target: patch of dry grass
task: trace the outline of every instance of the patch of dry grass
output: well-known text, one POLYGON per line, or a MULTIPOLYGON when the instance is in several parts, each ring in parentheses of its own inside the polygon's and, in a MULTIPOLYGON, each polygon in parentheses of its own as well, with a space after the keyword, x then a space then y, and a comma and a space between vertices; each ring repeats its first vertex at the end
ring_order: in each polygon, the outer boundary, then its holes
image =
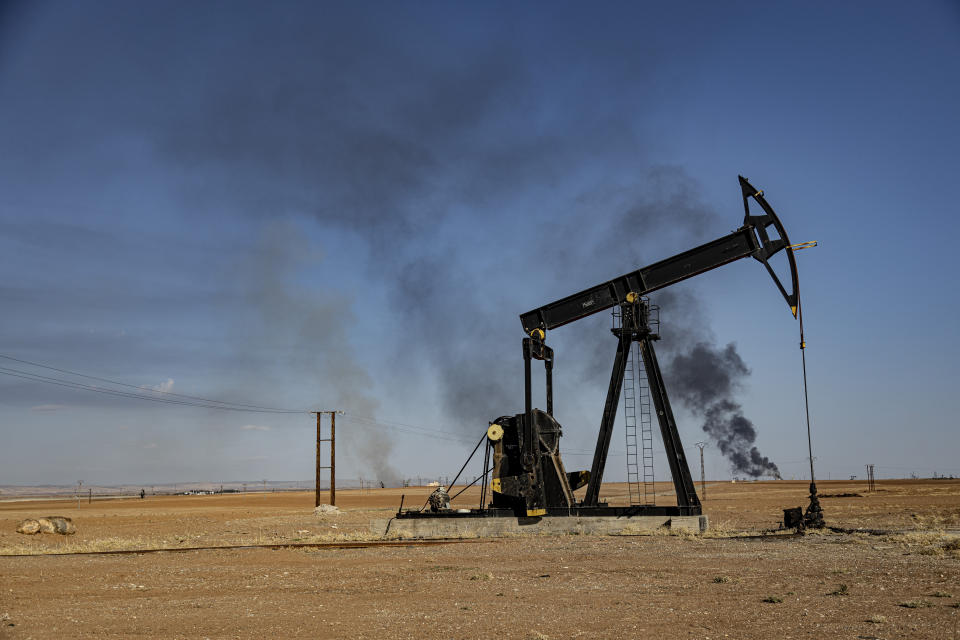
POLYGON ((356 531, 322 533, 304 537, 298 542, 307 544, 331 542, 373 541, 384 539, 403 539, 399 534, 383 536, 364 530, 354 530, 356 531))
POLYGON ((939 513, 935 513, 922 515, 914 513, 910 516, 913 524, 916 529, 922 531, 937 531, 941 532, 952 522, 952 517, 945 516, 939 513))
POLYGON ((157 541, 141 537, 129 538, 112 537, 92 540, 82 540, 70 539, 53 546, 39 546, 28 541, 17 543, 8 543, 0 548, 0 555, 32 555, 36 554, 51 555, 90 552, 119 551, 163 548, 157 541))
MULTIPOLYGON (((170 545, 168 535, 166 539, 155 539, 140 537, 111 537, 88 540, 69 539, 53 546, 32 544, 30 540, 0 546, 0 555, 49 555, 117 551, 156 550, 177 550, 192 547, 187 543, 187 538, 180 536, 171 536, 177 545, 170 545)), ((384 537, 362 530, 345 532, 332 532, 301 537, 289 542, 271 540, 239 541, 233 544, 226 542, 210 544, 199 544, 194 546, 227 548, 255 544, 308 544, 389 540, 407 539, 414 536, 398 534, 389 535, 384 537)))
POLYGON ((948 534, 940 530, 931 530, 929 531, 915 531, 884 536, 883 540, 906 548, 911 553, 936 556, 949 555, 953 557, 960 557, 960 536, 948 534))
POLYGON ((721 520, 708 523, 707 531, 699 535, 703 538, 732 538, 753 535, 751 532, 735 528, 729 521, 721 520))

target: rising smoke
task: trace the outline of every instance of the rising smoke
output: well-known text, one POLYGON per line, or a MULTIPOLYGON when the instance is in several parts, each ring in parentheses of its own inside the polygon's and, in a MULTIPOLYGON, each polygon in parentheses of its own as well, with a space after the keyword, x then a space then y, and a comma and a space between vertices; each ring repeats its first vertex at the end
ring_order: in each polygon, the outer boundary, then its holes
MULTIPOLYGON (((604 108, 578 98, 573 84, 543 85, 556 61, 514 42, 483 42, 462 51, 454 65, 418 46, 395 51, 386 44, 397 35, 348 11, 342 20, 359 22, 315 38, 292 41, 272 19, 257 24, 296 51, 278 74, 272 65, 276 54, 265 54, 239 75, 216 68, 203 76, 204 88, 189 111, 175 111, 170 125, 158 131, 158 147, 166 158, 205 177, 184 186, 190 201, 210 208, 226 206, 269 227, 275 217, 287 215, 357 237, 371 258, 356 265, 367 281, 390 283, 375 308, 384 318, 383 334, 403 337, 385 341, 384 356, 416 396, 433 379, 437 394, 423 420, 471 433, 498 415, 522 409, 519 312, 639 266, 639 252, 656 236, 660 256, 689 247, 708 227, 714 212, 699 199, 694 182, 678 167, 650 166, 638 151, 644 147, 630 122, 638 116, 620 88, 604 108), (555 188, 581 172, 595 157, 602 157, 602 174, 579 185, 555 188)), ((299 332, 303 353, 320 353, 335 335, 351 335, 350 304, 365 304, 333 290, 308 292, 317 309, 340 309, 344 313, 322 313, 324 331, 299 332)), ((589 336, 562 356, 567 380, 589 379, 603 389, 603 376, 585 375, 613 352, 606 329, 589 336)), ((253 299, 268 305, 264 332, 287 331, 288 313, 303 313, 303 298, 291 310, 286 303, 258 293, 253 299)), ((613 82, 620 73, 634 81, 646 73, 643 61, 621 61, 623 68, 604 63, 613 82)), ((385 376, 370 370, 371 386, 375 386, 385 376)), ((234 44, 249 56, 246 38, 234 44)), ((339 391, 333 401, 347 401, 339 391)))
MULTIPOLYGON (((65 91, 71 105, 42 121, 50 140, 72 140, 82 160, 69 167, 70 180, 102 187, 103 176, 117 175, 121 194, 137 191, 131 178, 154 183, 166 206, 211 235, 210 254, 230 254, 239 228, 257 237, 241 240, 236 262, 211 285, 209 317, 228 334, 234 356, 222 385, 277 396, 288 380, 305 381, 324 401, 360 415, 390 418, 399 399, 419 408, 423 423, 473 433, 488 420, 523 408, 519 313, 683 250, 730 225, 699 197, 695 182, 680 168, 659 166, 648 155, 646 107, 660 82, 676 82, 654 54, 634 55, 638 27, 659 35, 657 23, 624 19, 622 33, 571 5, 546 33, 540 8, 516 6, 505 30, 502 6, 394 6, 242 3, 191 5, 188 26, 172 19, 171 9, 118 3, 60 9, 35 41, 47 43, 44 56, 22 54, 26 79, 59 92, 23 101, 25 106, 59 104, 65 91), (321 251, 346 239, 358 246, 350 263, 333 270, 321 251), (335 281, 348 271, 366 285, 351 289, 335 281), (374 332, 359 334, 360 315, 378 320, 374 332), (374 345, 380 362, 364 361, 359 344, 374 345)), ((550 336, 558 350, 557 411, 577 413, 569 398, 593 394, 599 399, 570 422, 596 426, 614 347, 605 313, 550 336)), ((395 482, 389 435, 357 423, 342 435, 345 446, 379 480, 395 482)), ((696 406, 724 447, 741 452, 755 438, 729 406, 729 384, 696 406)), ((27 139, 16 149, 17 166, 60 167, 60 146, 27 139)), ((693 372, 704 376, 702 358, 690 356, 693 372)))
POLYGON ((702 427, 703 431, 710 436, 730 463, 735 473, 742 473, 752 477, 771 475, 777 478, 781 477, 777 465, 761 454, 754 444, 757 436, 753 423, 743 415, 742 406, 731 399, 733 393, 750 371, 738 353, 733 343, 717 348, 705 342, 697 342, 688 350, 683 350, 675 354, 668 368, 670 373, 669 381, 671 392, 704 421, 702 427))
MULTIPOLYGON (((297 271, 322 269, 322 254, 306 242, 293 226, 279 223, 268 226, 260 237, 258 247, 243 258, 242 282, 248 308, 254 312, 257 321, 245 324, 235 337, 244 347, 242 352, 247 366, 260 377, 266 374, 282 380, 297 377, 313 382, 333 405, 316 409, 349 408, 351 413, 366 416, 376 415, 380 403, 371 391, 373 381, 368 371, 359 361, 351 344, 350 326, 354 320, 353 307, 341 292, 297 286, 297 271)), ((391 460, 393 442, 361 423, 355 423, 352 429, 339 429, 340 449, 359 462, 380 481, 395 485, 403 478, 391 460)))

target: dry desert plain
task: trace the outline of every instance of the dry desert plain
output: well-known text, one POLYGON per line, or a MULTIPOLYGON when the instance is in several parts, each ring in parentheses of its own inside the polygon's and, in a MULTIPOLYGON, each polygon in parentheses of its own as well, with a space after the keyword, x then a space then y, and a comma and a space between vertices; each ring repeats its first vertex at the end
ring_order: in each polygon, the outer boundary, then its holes
MULTIPOLYGON (((713 529, 705 535, 587 536, 524 537, 467 541, 436 546, 231 548, 190 551, 189 547, 318 543, 370 539, 367 523, 395 511, 403 491, 407 506, 423 503, 429 488, 338 492, 339 515, 314 516, 312 492, 198 496, 167 496, 77 503, 65 500, 0 502, 0 638, 96 637, 101 638, 660 638, 960 638, 960 481, 954 480, 879 481, 876 493, 866 493, 862 482, 820 482, 828 525, 887 531, 744 537, 776 526, 785 507, 805 505, 806 486, 803 482, 709 483, 705 507, 713 529), (20 519, 49 515, 70 516, 78 528, 75 536, 24 536, 14 532, 20 519), (155 548, 182 549, 176 552, 105 555, 74 552, 155 548)), ((624 485, 607 485, 610 502, 623 500, 624 485)), ((671 503, 669 488, 664 484, 658 502, 671 503)), ((464 506, 477 503, 478 495, 467 491, 464 506)))

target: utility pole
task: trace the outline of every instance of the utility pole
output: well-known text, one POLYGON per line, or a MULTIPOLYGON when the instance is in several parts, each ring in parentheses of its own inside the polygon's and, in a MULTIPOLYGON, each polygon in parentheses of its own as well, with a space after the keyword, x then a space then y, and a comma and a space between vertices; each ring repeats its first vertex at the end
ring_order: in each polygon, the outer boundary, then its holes
POLYGON ((336 488, 335 483, 335 417, 337 412, 331 412, 331 427, 330 448, 331 452, 330 475, 330 488, 331 506, 335 506, 335 492, 336 488))
POLYGON ((77 506, 79 510, 81 502, 81 497, 82 480, 78 480, 77 499, 77 506))
POLYGON ((315 507, 321 504, 320 490, 321 484, 321 472, 322 468, 321 463, 321 420, 322 412, 317 411, 316 414, 316 459, 315 482, 315 507))
POLYGON ((343 411, 316 411, 316 425, 317 429, 316 444, 316 465, 315 488, 315 506, 321 505, 321 473, 323 469, 329 468, 330 472, 330 502, 331 506, 335 506, 336 483, 335 482, 335 418, 337 414, 343 415, 343 411), (327 467, 321 464, 321 442, 330 442, 330 463, 327 467), (321 427, 321 417, 325 414, 330 415, 330 437, 326 439, 322 438, 321 427))
POLYGON ((694 444, 699 448, 700 457, 701 475, 701 500, 705 501, 706 496, 705 483, 704 450, 704 448, 709 444, 701 441, 694 444))
POLYGON ((874 464, 867 464, 866 466, 867 474, 868 492, 875 492, 875 487, 874 464))

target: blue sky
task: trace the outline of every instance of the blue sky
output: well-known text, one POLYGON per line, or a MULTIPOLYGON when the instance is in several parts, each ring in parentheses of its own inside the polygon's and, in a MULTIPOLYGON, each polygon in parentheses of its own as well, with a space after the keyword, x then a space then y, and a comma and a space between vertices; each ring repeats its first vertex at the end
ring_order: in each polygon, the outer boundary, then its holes
MULTIPOLYGON (((955 3, 691 3, 678 8, 647 4, 391 3, 41 3, 0 3, 0 354, 130 383, 218 399, 283 407, 344 409, 338 462, 344 478, 454 474, 490 419, 522 410, 519 313, 726 233, 742 223, 737 173, 764 190, 795 241, 818 240, 820 247, 798 254, 807 333, 813 440, 819 475, 845 478, 873 462, 882 477, 960 472, 956 462, 957 300, 951 277, 960 137, 960 12, 955 3)), ((0 484, 311 478, 313 449, 310 416, 242 413, 155 405, 0 376, 0 484)), ((668 390, 671 359, 699 341, 719 349, 732 342, 750 371, 731 393, 758 430, 756 445, 790 477, 807 477, 797 326, 760 264, 743 260, 675 287, 659 299, 668 390)), ((603 315, 550 333, 557 356, 557 417, 564 426, 569 469, 589 466, 614 346, 603 315)), ((685 446, 702 438, 700 416, 676 402, 685 446)), ((714 447, 706 449, 709 475, 728 478, 730 467, 714 447)), ((616 432, 607 474, 623 477, 622 432, 616 432)))

